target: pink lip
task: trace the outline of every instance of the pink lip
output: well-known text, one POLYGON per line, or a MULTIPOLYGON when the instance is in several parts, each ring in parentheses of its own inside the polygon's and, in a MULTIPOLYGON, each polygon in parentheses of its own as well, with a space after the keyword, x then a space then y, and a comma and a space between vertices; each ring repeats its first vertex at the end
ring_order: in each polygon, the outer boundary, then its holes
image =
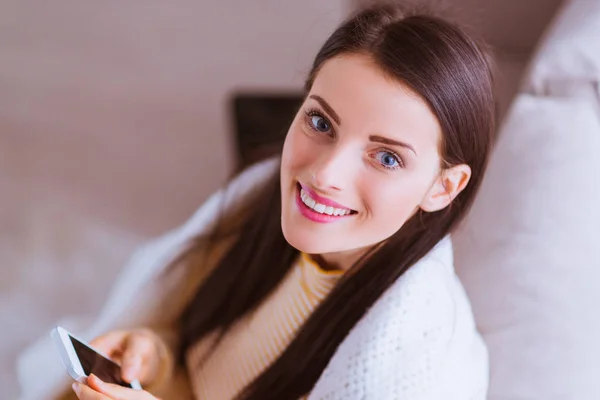
MULTIPOLYGON (((300 194, 300 190, 301 189, 297 188, 296 193, 296 203, 299 210, 302 215, 308 219, 317 222, 322 223, 326 223, 338 221, 343 218, 351 217, 353 214, 338 216, 323 214, 317 212, 308 207, 302 202, 300 194)), ((337 204, 337 203, 329 201, 330 203, 337 204)), ((339 208, 344 208, 342 207, 336 207, 339 208)), ((313 195, 311 192, 311 197, 313 195)), ((321 200, 318 201, 321 202, 321 200)))
POLYGON ((328 199, 322 197, 318 195, 311 189, 305 186, 300 183, 300 185, 304 191, 306 191, 310 196, 312 198, 319 203, 336 208, 346 210, 351 210, 351 209, 345 206, 328 199))

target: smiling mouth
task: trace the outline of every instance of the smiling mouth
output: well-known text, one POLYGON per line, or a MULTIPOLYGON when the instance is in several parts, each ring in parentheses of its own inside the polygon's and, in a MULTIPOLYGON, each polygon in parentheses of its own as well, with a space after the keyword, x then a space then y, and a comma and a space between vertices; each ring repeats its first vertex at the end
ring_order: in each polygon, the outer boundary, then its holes
POLYGON ((313 198, 309 190, 305 190, 298 181, 297 187, 300 199, 304 206, 313 212, 320 214, 324 216, 337 217, 343 217, 352 215, 357 213, 357 211, 351 209, 334 207, 334 206, 321 203, 318 199, 313 198))

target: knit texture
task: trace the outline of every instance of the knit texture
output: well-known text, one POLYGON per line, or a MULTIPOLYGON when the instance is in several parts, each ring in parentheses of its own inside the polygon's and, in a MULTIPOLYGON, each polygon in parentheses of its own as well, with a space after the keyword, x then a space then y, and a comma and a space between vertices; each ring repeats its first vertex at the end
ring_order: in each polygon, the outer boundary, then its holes
POLYGON ((349 399, 472 400, 485 400, 488 382, 488 366, 487 351, 474 323, 470 306, 464 291, 453 271, 451 242, 449 236, 436 246, 427 256, 412 267, 383 295, 353 329, 339 347, 310 394, 309 400, 324 399, 336 400, 349 399))

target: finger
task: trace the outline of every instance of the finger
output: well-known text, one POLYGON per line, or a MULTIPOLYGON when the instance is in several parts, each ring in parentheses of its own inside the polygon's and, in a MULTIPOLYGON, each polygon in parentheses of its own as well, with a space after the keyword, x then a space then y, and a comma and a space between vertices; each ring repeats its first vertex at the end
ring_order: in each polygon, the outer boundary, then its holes
POLYGON ((122 376, 127 382, 131 382, 131 380, 145 378, 140 376, 142 365, 154 349, 154 342, 149 336, 142 333, 129 335, 122 358, 121 369, 122 367, 122 376))
POLYGON ((124 400, 155 400, 157 399, 148 393, 148 392, 140 390, 136 390, 113 384, 105 383, 93 374, 88 377, 88 385, 93 389, 111 399, 124 400))
POLYGON ((78 399, 83 400, 110 400, 111 398, 83 384, 75 382, 72 387, 78 399))
POLYGON ((127 333, 119 331, 117 332, 112 332, 98 337, 91 341, 90 345, 96 349, 110 356, 113 354, 122 350, 126 341, 127 333))

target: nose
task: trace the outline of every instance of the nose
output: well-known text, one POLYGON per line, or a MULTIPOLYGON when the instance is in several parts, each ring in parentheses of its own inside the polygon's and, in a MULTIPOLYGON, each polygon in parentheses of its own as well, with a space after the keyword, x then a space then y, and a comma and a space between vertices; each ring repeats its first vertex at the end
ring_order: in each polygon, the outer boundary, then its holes
POLYGON ((315 188, 325 191, 340 191, 345 189, 352 176, 353 166, 361 160, 357 159, 352 160, 351 149, 336 146, 328 150, 322 150, 318 156, 312 172, 312 182, 315 188))

